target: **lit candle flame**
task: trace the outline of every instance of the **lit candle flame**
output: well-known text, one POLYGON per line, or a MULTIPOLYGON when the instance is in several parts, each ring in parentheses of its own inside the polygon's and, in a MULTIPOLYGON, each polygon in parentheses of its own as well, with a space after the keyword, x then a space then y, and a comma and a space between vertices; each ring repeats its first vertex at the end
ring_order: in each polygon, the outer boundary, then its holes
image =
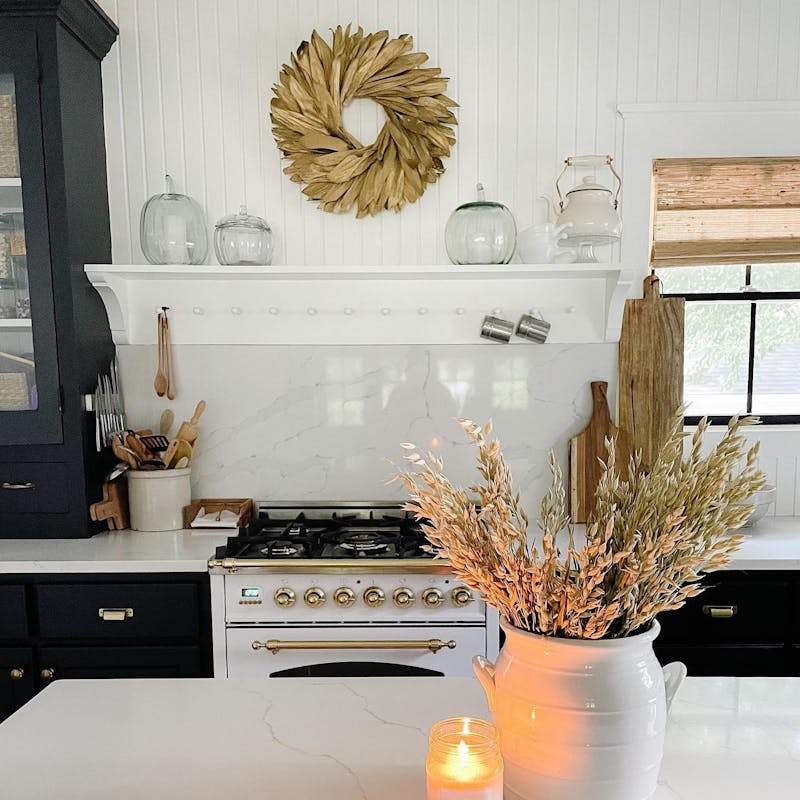
POLYGON ((468 717, 464 717, 463 722, 462 735, 468 735, 470 732, 469 723, 470 721, 468 717))
POLYGON ((459 755, 459 759, 462 765, 466 765, 469 761, 469 757, 468 746, 462 738, 458 746, 459 755))

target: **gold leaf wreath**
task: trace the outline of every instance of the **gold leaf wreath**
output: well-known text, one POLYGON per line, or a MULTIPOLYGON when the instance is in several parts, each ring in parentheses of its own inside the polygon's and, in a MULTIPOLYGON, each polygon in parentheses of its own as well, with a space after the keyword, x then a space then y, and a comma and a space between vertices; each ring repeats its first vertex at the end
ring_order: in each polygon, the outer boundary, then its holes
POLYGON ((457 121, 450 108, 458 105, 444 94, 448 81, 439 68, 420 68, 429 57, 423 52, 410 52, 414 41, 408 33, 391 40, 386 29, 366 36, 361 27, 353 34, 348 26, 335 28, 331 46, 313 30, 310 43, 304 40, 291 58, 291 65, 283 64, 271 103, 271 118, 277 146, 291 162, 284 170, 294 182, 306 184, 303 192, 326 212, 348 212, 355 204, 359 218, 388 209, 397 211, 407 202, 416 202, 429 183, 434 183, 445 170, 442 159, 448 156, 455 139, 453 128, 457 121), (341 110, 354 98, 371 98, 384 109, 386 120, 374 143, 365 146, 345 129, 341 110))

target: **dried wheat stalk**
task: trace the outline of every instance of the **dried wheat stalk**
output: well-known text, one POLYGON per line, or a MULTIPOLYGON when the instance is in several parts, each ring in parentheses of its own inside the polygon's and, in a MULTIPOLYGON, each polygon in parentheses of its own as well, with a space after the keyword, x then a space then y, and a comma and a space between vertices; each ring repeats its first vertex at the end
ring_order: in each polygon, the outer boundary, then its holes
POLYGON ((304 40, 288 64, 283 64, 271 103, 271 117, 276 144, 291 163, 284 170, 294 182, 306 184, 303 192, 324 211, 346 212, 356 206, 358 218, 388 209, 397 211, 407 202, 416 202, 429 183, 434 183, 444 171, 443 160, 455 143, 453 128, 457 121, 450 109, 458 105, 444 94, 448 81, 438 68, 420 68, 428 58, 426 53, 412 52, 413 38, 407 34, 391 39, 387 30, 365 35, 360 26, 353 34, 350 26, 335 28, 330 46, 313 30, 310 43, 304 40), (372 99, 383 108, 387 119, 373 144, 363 145, 343 127, 342 109, 356 97, 372 99))
POLYGON ((421 519, 430 542, 451 562, 455 574, 499 611, 509 623, 521 629, 554 636, 591 639, 625 637, 648 627, 659 613, 680 607, 686 599, 702 592, 701 575, 726 565, 744 537, 730 533, 744 523, 752 509, 745 502, 765 481, 756 464, 758 443, 747 450, 741 428, 756 421, 752 418, 732 419, 723 440, 705 457, 700 450, 707 423, 703 420, 692 437, 688 455, 684 455, 683 414, 681 410, 649 473, 640 470, 640 454, 633 455, 621 478, 615 468, 615 441, 607 441, 608 456, 596 494, 596 509, 586 528, 585 540, 578 544, 566 510, 566 496, 561 472, 551 451, 549 465, 554 481, 541 503, 539 519, 540 536, 528 538, 528 521, 496 439, 490 440, 491 423, 482 428, 469 420, 459 420, 466 433, 477 445, 480 482, 467 488, 453 485, 444 474, 442 460, 432 452, 423 456, 412 443, 403 445, 412 469, 397 472, 412 496, 405 507, 421 519))

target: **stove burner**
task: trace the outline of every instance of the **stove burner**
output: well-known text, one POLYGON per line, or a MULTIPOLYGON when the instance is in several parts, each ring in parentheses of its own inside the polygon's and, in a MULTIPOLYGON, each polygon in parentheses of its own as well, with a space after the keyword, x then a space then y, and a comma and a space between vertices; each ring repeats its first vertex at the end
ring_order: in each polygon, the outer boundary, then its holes
POLYGON ((340 539, 339 546, 343 549, 352 551, 373 552, 383 552, 389 547, 389 543, 384 536, 378 533, 366 531, 346 535, 340 539))
POLYGON ((241 528, 238 536, 229 538, 227 545, 217 548, 217 558, 268 559, 375 559, 432 558, 436 554, 425 548, 429 545, 419 522, 399 507, 394 515, 353 513, 347 508, 325 513, 311 507, 287 511, 281 517, 275 510, 261 510, 258 516, 246 527, 241 528))

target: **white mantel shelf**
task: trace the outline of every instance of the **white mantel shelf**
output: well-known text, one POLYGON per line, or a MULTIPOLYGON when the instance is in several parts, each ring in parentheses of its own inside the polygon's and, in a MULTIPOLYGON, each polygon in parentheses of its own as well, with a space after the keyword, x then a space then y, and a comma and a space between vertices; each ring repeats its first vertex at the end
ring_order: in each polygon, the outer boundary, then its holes
MULTIPOLYGON (((481 344, 501 346, 478 337, 483 316, 490 313, 515 322, 521 314, 535 311, 552 324, 548 343, 564 344, 618 341, 624 302, 630 289, 633 271, 618 264, 570 264, 479 266, 296 266, 254 267, 118 265, 85 265, 86 274, 105 302, 114 341, 119 344, 153 345, 156 341, 155 315, 161 306, 168 306, 173 344, 304 344, 308 345, 407 344, 481 344)), ((522 338, 512 337, 513 346, 538 346, 522 338)))
MULTIPOLYGON (((0 726, 0 771, 3 797, 12 800, 105 800, 257 798, 268 800, 425 800, 425 759, 429 727, 440 718, 465 715, 489 718, 483 691, 475 678, 379 678, 319 679, 57 680, 0 726)), ((671 710, 659 783, 653 800, 753 800, 796 800, 800 760, 800 678, 692 678, 681 687, 671 710)))

